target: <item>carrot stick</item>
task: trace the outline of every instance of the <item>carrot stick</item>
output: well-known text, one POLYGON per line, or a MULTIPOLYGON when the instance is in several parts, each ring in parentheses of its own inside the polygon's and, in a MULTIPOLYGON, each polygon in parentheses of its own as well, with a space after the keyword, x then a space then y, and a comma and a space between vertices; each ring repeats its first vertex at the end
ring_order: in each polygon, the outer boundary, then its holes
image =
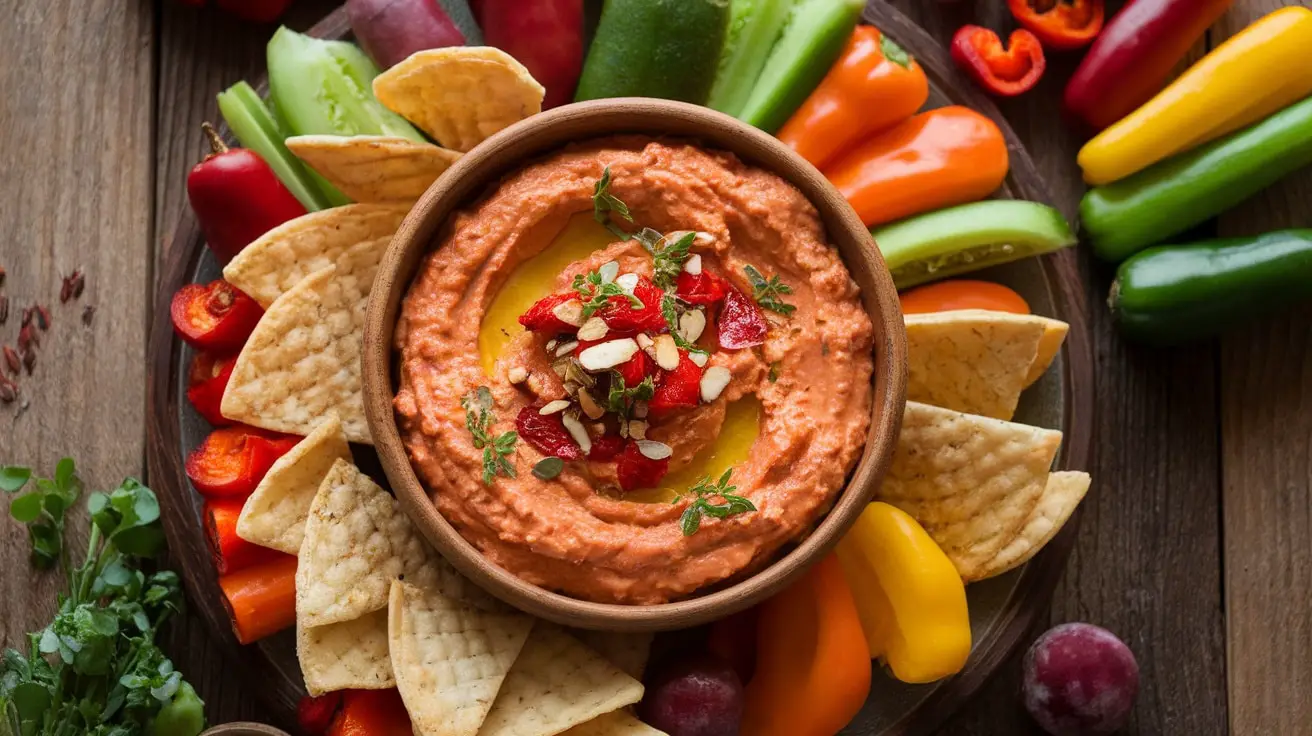
POLYGON ((298 558, 280 553, 274 560, 219 577, 219 585, 223 591, 233 629, 240 643, 248 644, 295 625, 295 579, 298 558))

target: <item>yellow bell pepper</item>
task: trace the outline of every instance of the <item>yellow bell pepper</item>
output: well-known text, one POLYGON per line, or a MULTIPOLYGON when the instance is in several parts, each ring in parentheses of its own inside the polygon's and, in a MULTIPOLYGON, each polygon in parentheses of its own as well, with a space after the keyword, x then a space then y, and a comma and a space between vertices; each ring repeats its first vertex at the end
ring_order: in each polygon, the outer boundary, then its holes
POLYGON ((1312 8, 1289 6, 1266 15, 1209 53, 1151 100, 1088 142, 1077 155, 1087 184, 1102 185, 1127 177, 1157 162, 1257 122, 1312 93, 1312 8))
POLYGON ((928 683, 959 672, 970 654, 971 634, 964 583, 953 564, 918 522, 900 509, 882 502, 871 503, 837 547, 838 557, 856 600, 857 610, 872 658, 883 658, 896 678, 907 683, 928 683))

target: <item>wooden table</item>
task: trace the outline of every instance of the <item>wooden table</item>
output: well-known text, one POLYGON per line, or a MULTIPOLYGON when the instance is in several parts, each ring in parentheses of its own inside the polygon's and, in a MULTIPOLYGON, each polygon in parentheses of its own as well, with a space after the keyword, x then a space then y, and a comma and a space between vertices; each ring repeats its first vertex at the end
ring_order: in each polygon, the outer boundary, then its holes
MULTIPOLYGON (((1086 258, 1098 378, 1097 453, 1094 490, 1084 504, 1078 543, 1051 609, 1050 622, 1090 621, 1116 631, 1138 655, 1143 683, 1131 732, 1148 734, 1312 734, 1312 364, 1312 309, 1304 308, 1191 348, 1163 352, 1132 347, 1116 338, 1102 299, 1111 276, 1086 258)), ((53 304, 54 324, 45 339, 34 376, 21 382, 28 408, 0 407, 0 459, 50 470, 65 453, 76 457, 91 487, 110 487, 127 474, 142 474, 147 317, 167 305, 152 304, 155 269, 185 200, 183 178, 205 150, 198 125, 216 117, 214 94, 234 80, 260 75, 269 28, 245 26, 219 14, 151 0, 2 0, 0 9, 0 263, 9 273, 3 289, 17 308, 37 300, 53 304), (87 273, 82 304, 58 305, 59 278, 79 266, 87 273), (97 307, 90 327, 79 322, 83 303, 97 307)), ((1056 103, 1079 55, 1055 55, 1039 90, 1003 107, 1051 184, 1051 198, 1072 218, 1082 189, 1073 157, 1079 143, 1059 121, 1056 103)), ((174 626, 168 650, 208 702, 211 722, 261 718, 259 703, 194 619, 174 626)), ((0 522, 0 641, 9 646, 49 619, 58 580, 27 573, 25 535, 8 520, 0 522)), ((1214 228, 1224 235, 1312 225, 1312 173, 1303 172, 1220 218, 1214 228)), ((955 734, 1035 733, 1018 702, 1019 656, 944 731, 955 734)), ((897 0, 899 5, 942 39, 972 17, 996 29, 1010 28, 1001 0, 953 4, 897 0)), ((1236 0, 1233 10, 1208 35, 1209 48, 1288 0, 1236 0)), ((333 0, 300 0, 286 21, 305 28, 334 5, 333 0)), ((18 319, 11 315, 0 342, 15 341, 18 319)))

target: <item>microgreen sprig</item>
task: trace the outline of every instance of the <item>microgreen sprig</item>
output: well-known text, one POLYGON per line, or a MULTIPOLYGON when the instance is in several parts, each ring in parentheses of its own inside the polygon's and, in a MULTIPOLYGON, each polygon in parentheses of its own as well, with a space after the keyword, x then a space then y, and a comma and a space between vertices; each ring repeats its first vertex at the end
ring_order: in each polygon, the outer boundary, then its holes
POLYGON ((462 398, 461 403, 466 413, 466 426, 472 437, 474 447, 483 450, 483 482, 490 485, 498 473, 511 478, 516 477, 516 471, 506 457, 514 453, 519 434, 514 430, 508 431, 494 437, 489 433, 494 419, 491 410, 493 402, 490 390, 485 386, 479 386, 476 390, 462 398))
POLYGON ((796 307, 782 301, 781 297, 792 293, 791 287, 781 281, 777 274, 767 280, 761 272, 753 266, 749 264, 744 266, 744 271, 753 287, 753 297, 762 307, 786 316, 794 312, 796 307))
POLYGON ((583 303, 583 310, 582 315, 584 319, 591 317, 595 312, 605 306, 611 297, 617 296, 627 298, 633 311, 643 309, 645 305, 639 298, 632 294, 625 292, 622 287, 612 281, 608 282, 604 280, 599 271, 594 270, 586 274, 579 274, 574 277, 572 287, 580 296, 583 303))
MULTIPOLYGON (((717 482, 712 483, 709 476, 704 476, 686 493, 693 499, 680 517, 680 524, 683 535, 692 536, 699 530, 703 519, 708 516, 722 519, 758 510, 748 498, 733 494, 738 488, 734 485, 729 485, 732 467, 723 473, 717 482)), ((674 499, 673 503, 678 503, 685 497, 681 495, 674 499)))

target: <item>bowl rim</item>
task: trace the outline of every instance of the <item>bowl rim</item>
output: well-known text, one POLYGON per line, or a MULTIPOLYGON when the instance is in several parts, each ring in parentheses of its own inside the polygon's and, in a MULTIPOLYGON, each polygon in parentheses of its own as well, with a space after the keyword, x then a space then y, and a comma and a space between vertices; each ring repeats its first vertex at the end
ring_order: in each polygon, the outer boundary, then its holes
POLYGON ((905 405, 906 341, 896 288, 871 235, 848 204, 820 172, 772 136, 722 113, 687 103, 645 98, 616 98, 567 105, 532 116, 501 131, 462 156, 422 196, 400 226, 380 263, 367 309, 362 358, 365 413, 381 464, 403 509, 430 542, 458 571, 501 599, 536 616, 569 626, 618 631, 657 631, 691 627, 746 609, 782 589, 835 545, 871 499, 891 460, 905 405), (393 334, 402 298, 408 290, 422 258, 452 214, 483 195, 506 175, 573 142, 628 133, 667 139, 691 139, 707 148, 730 151, 746 162, 770 171, 799 189, 820 213, 830 242, 837 246, 850 273, 862 285, 861 297, 874 326, 871 421, 863 453, 833 505, 811 533, 797 545, 745 577, 721 589, 674 602, 636 605, 591 602, 541 588, 490 562, 441 515, 411 465, 400 436, 393 408, 393 334))

